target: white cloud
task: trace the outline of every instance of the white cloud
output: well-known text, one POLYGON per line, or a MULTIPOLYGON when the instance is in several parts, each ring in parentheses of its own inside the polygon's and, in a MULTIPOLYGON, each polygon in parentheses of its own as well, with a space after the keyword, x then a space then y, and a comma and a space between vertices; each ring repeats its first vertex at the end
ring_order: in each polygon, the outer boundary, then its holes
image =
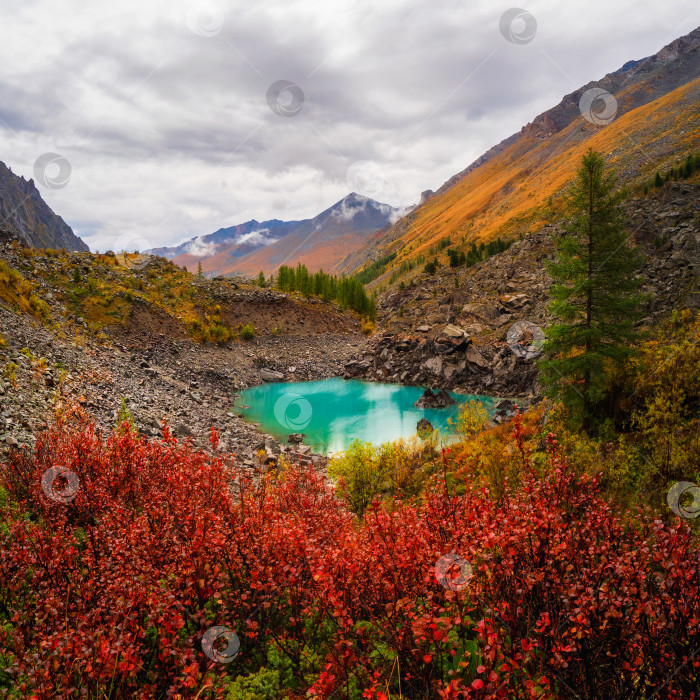
POLYGON ((380 201, 399 207, 415 203, 424 189, 435 189, 488 149, 578 87, 619 67, 628 60, 645 57, 695 27, 696 0, 668 0, 640 8, 634 0, 574 0, 568 3, 534 0, 523 6, 537 18, 537 37, 527 45, 510 45, 498 31, 499 16, 508 7, 483 0, 390 0, 380 4, 366 0, 273 0, 251 3, 216 0, 223 13, 197 13, 196 0, 124 0, 120 2, 69 0, 0 0, 0 62, 0 159, 29 179, 35 159, 48 150, 65 156, 73 167, 70 183, 62 190, 41 190, 47 201, 94 249, 108 249, 126 232, 155 246, 170 245, 244 220, 309 219, 348 194, 346 173, 358 161, 374 162, 384 176, 380 201), (306 100, 296 117, 276 115, 265 100, 268 87, 278 80, 291 80, 302 89, 306 100))
POLYGON ((188 254, 198 257, 206 257, 215 254, 217 246, 215 243, 205 243, 201 236, 195 238, 186 245, 185 247, 188 254))
POLYGON ((377 207, 385 216, 389 216, 389 223, 393 224, 412 209, 413 205, 402 207, 393 208, 389 205, 383 204, 378 204, 377 207))
POLYGON ((350 221, 356 215, 363 211, 365 211, 367 206, 367 200, 362 200, 359 205, 351 205, 346 201, 342 202, 339 208, 335 209, 332 214, 333 218, 345 222, 350 221))
POLYGON ((265 228, 241 235, 237 242, 240 244, 244 244, 262 246, 262 245, 267 246, 279 239, 269 234, 269 229, 265 228))

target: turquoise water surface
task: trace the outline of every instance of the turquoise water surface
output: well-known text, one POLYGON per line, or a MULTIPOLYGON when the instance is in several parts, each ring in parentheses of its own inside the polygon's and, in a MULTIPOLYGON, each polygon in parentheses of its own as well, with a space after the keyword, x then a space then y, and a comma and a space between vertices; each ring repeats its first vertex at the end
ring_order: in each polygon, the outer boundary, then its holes
POLYGON ((259 423, 263 431, 273 435, 285 444, 290 433, 305 433, 304 444, 309 445, 314 452, 328 454, 346 450, 355 439, 376 444, 416 435, 416 426, 419 419, 425 417, 444 435, 448 430, 448 418, 456 418, 460 404, 479 399, 491 415, 496 400, 483 396, 451 394, 457 403, 442 409, 419 409, 412 406, 426 388, 337 378, 308 382, 263 384, 243 391, 235 404, 235 409, 249 421, 259 423))

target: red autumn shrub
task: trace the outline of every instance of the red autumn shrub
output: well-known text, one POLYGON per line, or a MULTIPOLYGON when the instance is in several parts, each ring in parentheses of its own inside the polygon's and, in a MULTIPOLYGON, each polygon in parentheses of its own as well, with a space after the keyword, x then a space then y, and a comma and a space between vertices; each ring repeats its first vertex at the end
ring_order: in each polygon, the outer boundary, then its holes
POLYGON ((402 693, 414 698, 438 693, 443 697, 575 697, 596 698, 697 697, 700 639, 700 589, 698 545, 682 520, 669 527, 640 508, 636 513, 616 513, 598 494, 595 480, 576 478, 556 452, 556 443, 550 435, 551 470, 545 478, 536 478, 525 455, 522 467, 528 472, 522 490, 508 493, 496 504, 485 491, 472 490, 463 498, 452 498, 438 487, 420 510, 400 506, 393 513, 377 508, 367 517, 367 524, 334 573, 330 586, 342 583, 348 593, 342 609, 349 620, 372 620, 372 647, 363 639, 354 646, 350 665, 336 658, 337 679, 361 669, 369 684, 374 669, 387 672, 395 654, 402 673, 402 693), (455 590, 438 586, 430 568, 442 554, 456 551, 472 566, 468 584, 455 590), (372 648, 391 648, 387 664, 378 667, 372 648))
MULTIPOLYGON (((359 523, 323 479, 306 468, 293 467, 280 479, 265 478, 254 485, 241 476, 231 456, 208 456, 171 438, 148 442, 125 429, 103 439, 89 424, 62 425, 40 436, 34 455, 15 454, 2 468, 2 483, 10 498, 0 500, 0 666, 0 691, 21 697, 211 697, 224 695, 229 680, 277 663, 283 694, 375 698, 399 695, 416 698, 557 697, 608 698, 697 697, 700 639, 700 588, 698 547, 687 524, 680 520, 669 526, 646 511, 618 512, 599 496, 595 479, 575 477, 550 440, 550 464, 544 476, 536 476, 524 451, 520 456, 524 484, 495 501, 486 490, 468 485, 464 497, 451 495, 442 481, 434 482, 421 506, 373 504, 359 523), (60 503, 46 496, 46 471, 55 466, 65 467, 80 479, 73 498, 60 503), (206 631, 220 625, 237 634, 241 650, 232 660, 208 651, 206 631)), ((446 469, 456 467, 445 454, 446 469)))
POLYGON ((225 625, 251 641, 241 658, 255 664, 256 640, 268 626, 280 628, 285 638, 304 635, 303 627, 288 621, 298 611, 311 605, 310 570, 304 563, 304 549, 322 548, 335 529, 351 521, 318 477, 295 475, 273 490, 264 483, 255 487, 241 479, 230 459, 209 457, 171 439, 147 442, 126 430, 101 440, 91 425, 65 426, 40 437, 34 456, 15 455, 3 469, 4 484, 14 501, 1 506, 0 596, 2 620, 10 622, 0 631, 0 647, 14 656, 8 672, 21 690, 45 697, 65 696, 150 697, 194 693, 228 670, 208 659, 199 648, 202 634, 214 624, 225 625), (72 501, 60 504, 46 497, 41 485, 42 474, 55 465, 65 466, 79 476, 80 488, 72 501))

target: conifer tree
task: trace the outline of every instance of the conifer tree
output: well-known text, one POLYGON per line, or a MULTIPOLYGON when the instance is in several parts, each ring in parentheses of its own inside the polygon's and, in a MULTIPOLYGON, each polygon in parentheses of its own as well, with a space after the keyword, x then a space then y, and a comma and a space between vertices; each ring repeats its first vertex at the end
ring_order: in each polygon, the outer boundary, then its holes
POLYGON ((544 348, 549 358, 541 363, 542 376, 551 393, 564 401, 574 414, 581 417, 584 429, 589 431, 594 427, 595 417, 610 411, 603 406, 604 398, 615 399, 610 394, 610 378, 614 370, 633 352, 632 345, 638 335, 634 328, 641 299, 636 293, 641 282, 634 276, 641 263, 640 257, 631 245, 625 227, 625 218, 622 203, 626 193, 616 187, 614 172, 607 171, 602 155, 590 149, 583 158, 574 183, 566 198, 568 221, 563 235, 556 240, 556 257, 549 267, 553 281, 550 310, 560 322, 547 328, 547 341, 544 348))

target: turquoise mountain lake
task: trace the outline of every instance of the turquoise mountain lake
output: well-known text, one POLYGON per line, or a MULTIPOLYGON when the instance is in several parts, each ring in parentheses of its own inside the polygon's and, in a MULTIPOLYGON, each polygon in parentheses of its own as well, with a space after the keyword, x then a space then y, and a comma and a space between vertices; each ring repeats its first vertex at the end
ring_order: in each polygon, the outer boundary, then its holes
POLYGON ((482 401, 491 416, 497 400, 483 396, 451 394, 457 403, 442 409, 418 409, 413 405, 426 388, 411 386, 332 378, 316 381, 292 383, 269 383, 242 391, 234 406, 248 421, 260 424, 261 429, 285 443, 290 433, 305 433, 304 444, 310 446, 315 453, 330 454, 347 449, 355 439, 376 444, 416 435, 418 419, 425 418, 444 435, 448 432, 448 419, 456 417, 461 404, 474 400, 482 401))

